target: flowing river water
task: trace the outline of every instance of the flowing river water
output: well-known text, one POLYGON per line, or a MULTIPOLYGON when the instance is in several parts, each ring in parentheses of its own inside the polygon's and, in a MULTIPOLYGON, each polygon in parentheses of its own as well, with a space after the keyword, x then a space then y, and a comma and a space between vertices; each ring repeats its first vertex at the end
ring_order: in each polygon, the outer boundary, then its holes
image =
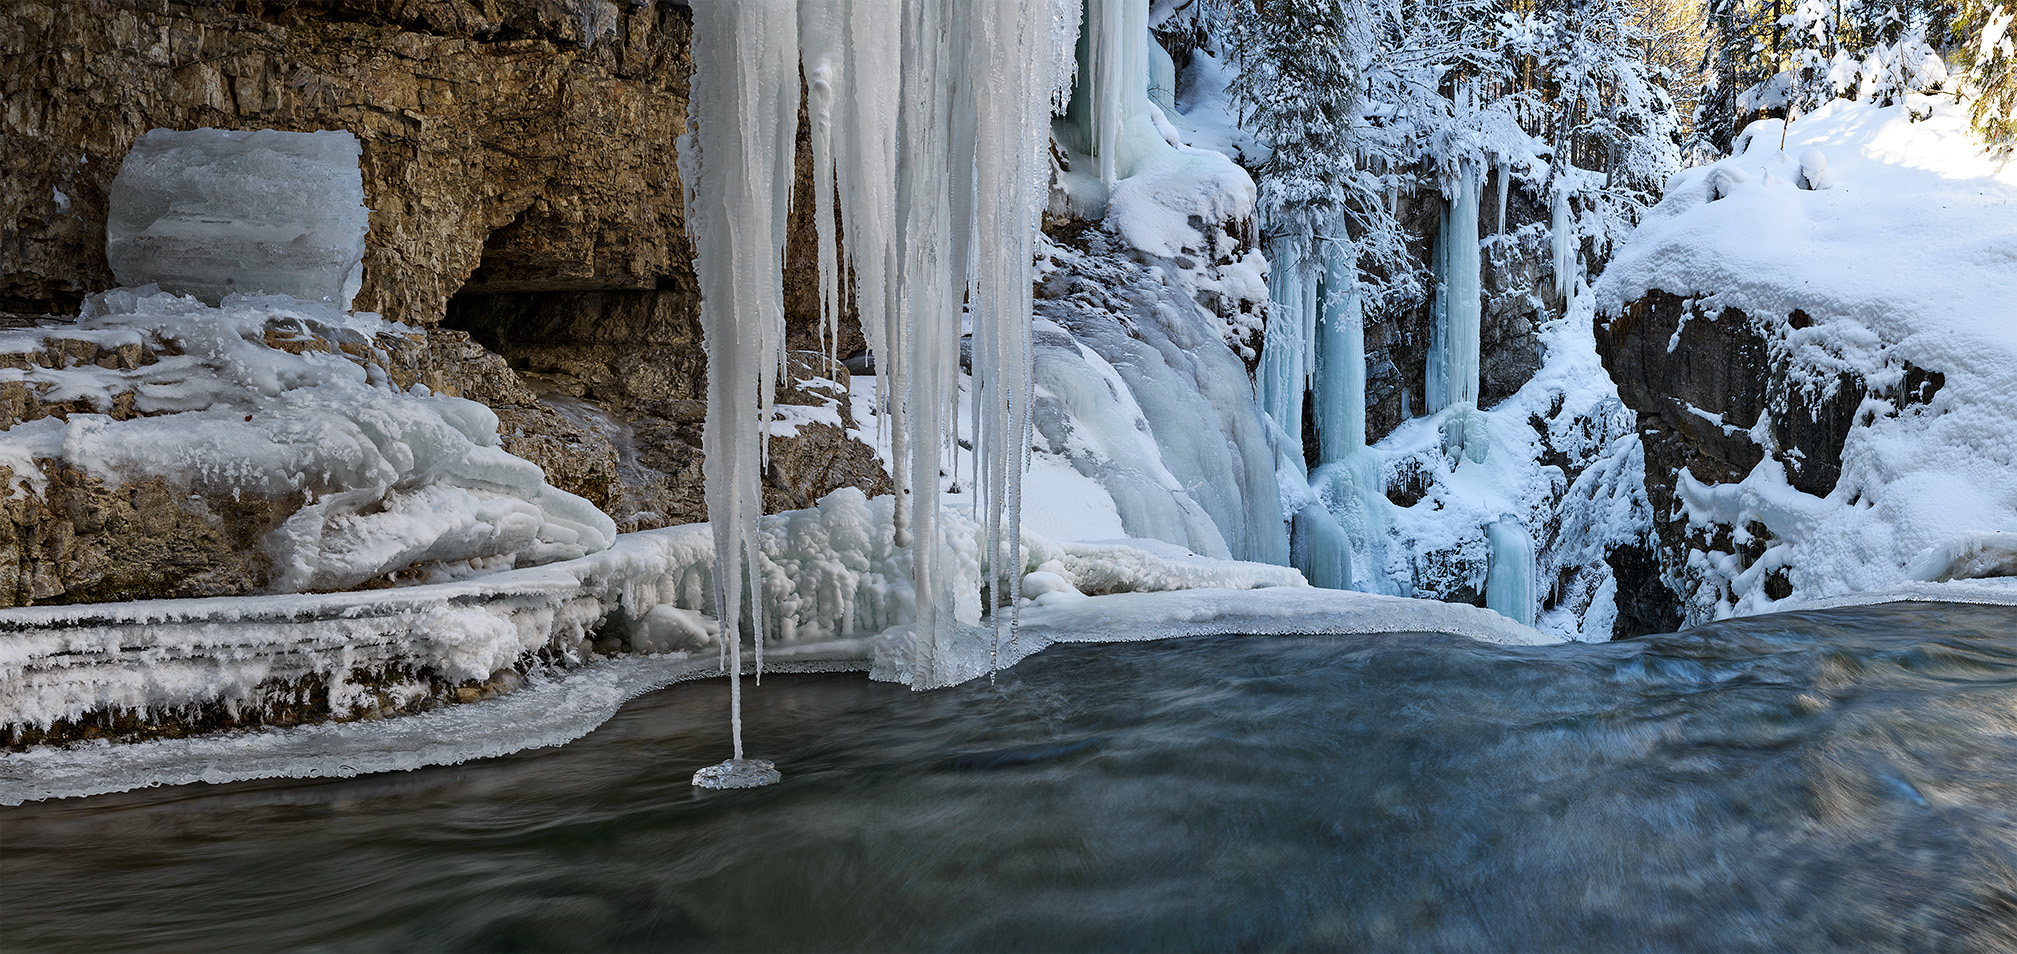
POLYGON ((1766 616, 1607 645, 1507 648, 1446 636, 1200 638, 1144 644, 1055 647, 988 682, 923 694, 853 676, 772 677, 745 698, 749 751, 786 771, 782 785, 747 792, 696 792, 687 777, 726 753, 722 684, 685 685, 636 699, 605 727, 568 746, 457 766, 342 780, 199 785, 0 809, 0 945, 10 950, 1368 949, 1381 950, 2008 950, 2017 945, 2017 607, 1913 603, 1766 616))

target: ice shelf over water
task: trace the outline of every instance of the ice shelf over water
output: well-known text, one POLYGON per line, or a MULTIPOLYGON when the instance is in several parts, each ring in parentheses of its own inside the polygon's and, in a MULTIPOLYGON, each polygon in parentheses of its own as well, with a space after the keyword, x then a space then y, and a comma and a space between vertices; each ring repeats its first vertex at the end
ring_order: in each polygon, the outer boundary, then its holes
POLYGON ((281 294, 349 309, 361 285, 368 217, 359 165, 361 146, 349 131, 297 132, 202 129, 180 131, 154 128, 135 142, 109 189, 106 253, 119 284, 130 287, 154 284, 169 292, 193 295, 214 306, 231 293, 281 294))
MULTIPOLYGON (((714 537, 707 524, 621 535, 609 549, 579 559, 452 581, 389 590, 14 608, 0 613, 0 727, 42 727, 95 712, 163 713, 204 705, 258 709, 274 689, 313 675, 328 687, 330 714, 340 718, 377 705, 376 692, 423 692, 423 684, 386 689, 382 676, 427 671, 453 682, 491 678, 541 652, 564 667, 600 655, 586 640, 595 636, 607 652, 675 653, 721 668, 714 537)), ((763 614, 772 623, 766 638, 774 655, 840 639, 875 636, 889 677, 926 689, 967 680, 989 670, 992 634, 978 625, 959 628, 945 646, 917 634, 909 549, 892 544, 893 496, 869 499, 852 488, 835 491, 813 508, 764 517, 755 540, 763 614)), ((1054 542, 1025 533, 1017 576, 1038 578, 1036 605, 1061 605, 1104 594, 1198 587, 1302 587, 1302 577, 1289 568, 1206 558, 1154 544, 1054 542)), ((984 586, 1003 592, 1010 570, 983 562, 983 528, 960 510, 944 513, 951 587, 974 606, 984 586)))

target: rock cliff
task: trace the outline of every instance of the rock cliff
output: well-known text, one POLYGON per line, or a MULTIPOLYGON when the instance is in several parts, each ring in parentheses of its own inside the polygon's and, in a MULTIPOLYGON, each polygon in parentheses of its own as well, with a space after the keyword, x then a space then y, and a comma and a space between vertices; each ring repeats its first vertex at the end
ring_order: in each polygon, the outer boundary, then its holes
MULTIPOLYGON (((0 312, 73 314, 86 294, 114 284, 104 253, 108 187, 131 143, 148 128, 346 129, 358 136, 371 228, 357 308, 430 330, 421 379, 439 392, 473 397, 499 410, 508 449, 545 467, 553 484, 597 502, 631 529, 704 519, 697 480, 699 427, 666 408, 702 397, 705 370, 674 142, 685 131, 691 13, 683 4, 600 0, 328 0, 280 3, 257 0, 20 0, 0 22, 0 126, 10 155, 0 179, 0 312), (628 467, 618 441, 625 432, 645 435, 655 463, 628 467), (587 416, 547 402, 541 392, 588 404, 587 416)), ((773 509, 844 484, 884 487, 872 452, 838 428, 813 427, 780 444, 768 502, 773 509)), ((787 255, 787 314, 793 348, 819 348, 808 156, 802 154, 787 255)), ((845 320, 841 356, 861 348, 859 332, 845 320)))

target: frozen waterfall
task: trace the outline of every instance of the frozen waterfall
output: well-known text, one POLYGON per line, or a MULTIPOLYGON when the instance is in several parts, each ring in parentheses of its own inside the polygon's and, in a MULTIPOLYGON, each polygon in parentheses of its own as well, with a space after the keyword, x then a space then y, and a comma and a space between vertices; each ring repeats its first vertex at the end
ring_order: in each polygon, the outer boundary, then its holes
POLYGON ((1506 517, 1492 523, 1486 529, 1489 557, 1486 587, 1486 607, 1529 627, 1535 624, 1535 550, 1531 534, 1517 519, 1506 517))
POLYGON ((1479 389, 1481 313, 1481 266, 1479 233, 1479 186, 1475 169, 1465 163, 1446 208, 1434 255, 1437 288, 1431 349, 1427 367, 1424 407, 1429 414, 1456 405, 1476 405, 1479 389))
MULTIPOLYGON (((915 543, 911 569, 920 647, 920 683, 935 683, 932 661, 949 650, 955 625, 979 623, 980 607, 940 564, 939 475, 955 446, 962 304, 972 302, 978 399, 973 412, 981 451, 980 510, 991 558, 1012 566, 1018 544, 1013 528, 1028 431, 1031 245, 1046 192, 1045 145, 1055 77, 1055 11, 1047 4, 952 4, 923 0, 871 0, 841 5, 809 0, 740 0, 695 4, 690 129, 679 147, 710 371, 705 446, 708 508, 717 551, 716 599, 725 633, 738 633, 746 580, 759 679, 768 627, 755 589, 765 570, 756 542, 770 403, 783 356, 782 247, 791 192, 800 77, 805 78, 814 155, 822 302, 830 333, 850 269, 863 330, 879 361, 881 407, 893 430, 897 485, 906 499, 894 522, 894 543, 915 543)), ((740 672, 740 640, 725 639, 725 665, 740 672)), ((740 760, 739 696, 732 697, 740 760)))
POLYGON ((1322 293, 1322 312, 1317 341, 1316 417, 1320 459, 1325 463, 1337 462, 1366 447, 1364 317, 1351 245, 1334 243, 1326 255, 1326 268, 1322 293))

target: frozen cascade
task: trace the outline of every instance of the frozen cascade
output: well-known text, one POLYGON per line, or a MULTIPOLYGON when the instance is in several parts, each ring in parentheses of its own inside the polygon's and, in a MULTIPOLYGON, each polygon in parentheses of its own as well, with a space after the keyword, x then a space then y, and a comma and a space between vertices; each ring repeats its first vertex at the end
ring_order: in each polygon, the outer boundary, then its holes
POLYGON ((1551 205, 1550 237, 1556 292, 1566 300, 1571 297, 1574 291, 1577 267, 1578 247, 1569 202, 1567 180, 1558 177, 1551 205))
POLYGON ((1535 621, 1535 553, 1533 540, 1526 528, 1516 519, 1509 516, 1492 523, 1486 528, 1489 556, 1486 586, 1486 607, 1517 622, 1531 626, 1535 621))
MULTIPOLYGON (((1367 578, 1356 585, 1375 591, 1392 591, 1391 584, 1379 576, 1376 568, 1383 566, 1387 500, 1379 477, 1380 459, 1366 448, 1364 318, 1351 246, 1334 242, 1327 254, 1317 346, 1316 419, 1322 465, 1308 480, 1322 511, 1332 520, 1351 555, 1343 564, 1344 576, 1337 588, 1352 588, 1351 569, 1356 566, 1365 568, 1367 578)), ((1303 547, 1301 532, 1325 533, 1316 527, 1306 531, 1300 523, 1298 541, 1303 547)), ((1309 573, 1316 564, 1295 563, 1309 573)), ((1313 576, 1313 584, 1331 586, 1313 576)))
POLYGON ((1148 3, 1139 0, 1085 0, 1078 58, 1082 71, 1068 114, 1077 142, 1068 145, 1097 159, 1101 184, 1109 194, 1116 182, 1132 173, 1135 163, 1150 150, 1167 146, 1149 119, 1148 3))
POLYGON ((1273 240, 1268 279, 1274 317, 1266 324, 1259 375, 1259 389, 1262 408, 1279 430, 1288 454, 1299 462, 1305 457, 1302 443, 1304 401, 1314 361, 1311 347, 1318 311, 1318 271, 1308 259, 1308 249, 1300 238, 1280 235, 1273 240))
POLYGON ((1476 406, 1479 385, 1481 302, 1481 263, 1478 231, 1479 189, 1475 168, 1464 164, 1438 234, 1434 259, 1438 295, 1433 309, 1434 321, 1433 337, 1427 369, 1424 408, 1430 414, 1455 405, 1476 406))
MULTIPOLYGON (((892 431, 893 468, 903 504, 893 516, 893 543, 909 547, 920 687, 945 682, 933 666, 982 615, 976 591, 956 585, 945 555, 938 474, 952 464, 963 303, 971 303, 974 321, 979 510, 993 563, 1017 563, 1017 500, 1028 443, 1030 263, 1049 170, 1044 145, 1056 82, 1055 29, 1059 14, 1048 5, 976 5, 907 0, 845 4, 743 0, 696 7, 692 128, 680 151, 696 245, 710 364, 708 496, 719 549, 721 605, 742 589, 735 554, 744 554, 752 587, 758 579, 754 529, 768 404, 780 361, 783 215, 788 210, 798 73, 806 77, 815 175, 823 194, 817 198, 822 306, 832 322, 850 269, 864 333, 879 361, 881 410, 892 431)), ((762 648, 769 637, 759 600, 750 601, 760 677, 762 648)), ((728 639, 730 666, 740 650, 728 639)), ((732 613, 723 628, 738 632, 732 613)))
POLYGON ((1313 503, 1300 509, 1292 519, 1292 565, 1302 572, 1313 586, 1332 589, 1352 589, 1352 540, 1324 506, 1313 503))
POLYGON ((1111 493, 1127 533, 1181 544, 1200 554, 1287 565, 1290 552, 1275 464, 1275 449, 1242 362, 1222 343, 1214 318, 1178 287, 1153 279, 1144 267, 1103 257, 1083 256, 1052 247, 1062 264, 1046 282, 1054 288, 1038 304, 1036 429, 1046 445, 1111 493))
POLYGON ((1327 255, 1317 347, 1316 414, 1320 459, 1324 463, 1336 462, 1366 447, 1364 321, 1362 303, 1356 284, 1355 263, 1348 258, 1354 249, 1338 242, 1327 255))

